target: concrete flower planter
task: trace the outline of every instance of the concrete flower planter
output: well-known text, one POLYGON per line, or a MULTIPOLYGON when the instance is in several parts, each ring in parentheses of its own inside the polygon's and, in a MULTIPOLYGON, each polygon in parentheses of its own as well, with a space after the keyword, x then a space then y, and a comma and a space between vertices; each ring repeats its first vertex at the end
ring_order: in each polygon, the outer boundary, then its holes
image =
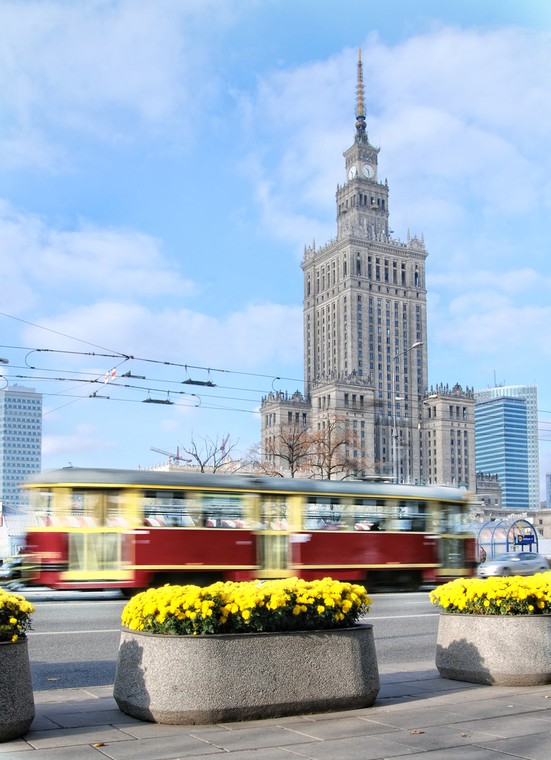
POLYGON ((22 736, 28 731, 35 715, 35 709, 27 643, 26 639, 15 642, 0 642, 0 742, 8 741, 22 736))
POLYGON ((436 657, 436 666, 441 676, 451 679, 491 685, 527 686, 551 683, 551 615, 518 615, 505 616, 441 613, 439 620, 436 657))
POLYGON ((122 711, 139 719, 170 724, 199 724, 262 718, 365 707, 374 703, 380 687, 372 625, 359 625, 352 628, 327 631, 179 636, 153 635, 122 629, 113 696, 122 711))

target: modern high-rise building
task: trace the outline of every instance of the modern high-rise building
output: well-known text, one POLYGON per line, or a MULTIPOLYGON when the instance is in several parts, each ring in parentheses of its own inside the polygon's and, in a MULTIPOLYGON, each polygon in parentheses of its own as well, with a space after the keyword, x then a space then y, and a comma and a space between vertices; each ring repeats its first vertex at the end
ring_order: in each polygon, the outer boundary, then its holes
POLYGON ((485 475, 497 475, 501 488, 503 508, 516 511, 525 511, 529 509, 529 434, 527 406, 526 398, 505 395, 477 402, 475 406, 475 442, 477 471, 485 475))
POLYGON ((425 261, 427 256, 423 238, 408 234, 405 242, 395 238, 389 224, 389 184, 379 176, 379 149, 368 141, 362 67, 359 54, 354 143, 344 152, 344 182, 336 188, 337 237, 321 247, 306 246, 301 266, 304 277, 304 394, 271 393, 262 401, 262 451, 268 460, 276 450, 276 441, 307 428, 314 435, 329 429, 335 421, 346 431, 346 457, 349 471, 367 476, 383 476, 401 482, 455 482, 474 488, 475 474, 462 463, 473 461, 471 451, 474 449, 471 400, 467 398, 468 418, 454 418, 448 422, 456 436, 451 443, 456 446, 460 436, 472 437, 466 449, 461 437, 461 466, 451 471, 450 434, 446 436, 447 452, 442 456, 441 480, 436 466, 423 463, 423 427, 428 415, 424 402, 428 391, 425 261))
MULTIPOLYGON (((531 511, 540 509, 539 467, 538 413, 537 385, 512 385, 508 386, 497 386, 474 392, 477 405, 490 400, 506 397, 523 399, 525 403, 527 422, 527 469, 528 507, 531 511)), ((477 449, 477 467, 479 471, 478 447, 477 449)))
POLYGON ((0 500, 5 514, 12 513, 25 506, 27 502, 25 493, 19 487, 31 475, 40 471, 41 467, 42 421, 42 395, 33 389, 16 385, 12 385, 0 391, 0 500))

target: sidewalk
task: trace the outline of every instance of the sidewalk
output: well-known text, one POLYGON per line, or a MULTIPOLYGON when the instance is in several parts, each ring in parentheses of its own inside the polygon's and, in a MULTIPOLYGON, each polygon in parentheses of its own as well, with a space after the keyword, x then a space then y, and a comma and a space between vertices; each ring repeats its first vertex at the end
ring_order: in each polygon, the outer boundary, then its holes
POLYGON ((120 713, 112 696, 112 686, 107 686, 35 692, 36 717, 26 738, 0 744, 0 760, 174 760, 180 758, 229 758, 236 760, 380 760, 405 757, 411 760, 509 760, 516 758, 527 760, 548 760, 551 756, 551 686, 527 687, 489 687, 442 679, 431 662, 406 670, 380 669, 381 689, 374 706, 354 711, 289 717, 270 720, 200 726, 167 726, 139 721, 120 713))

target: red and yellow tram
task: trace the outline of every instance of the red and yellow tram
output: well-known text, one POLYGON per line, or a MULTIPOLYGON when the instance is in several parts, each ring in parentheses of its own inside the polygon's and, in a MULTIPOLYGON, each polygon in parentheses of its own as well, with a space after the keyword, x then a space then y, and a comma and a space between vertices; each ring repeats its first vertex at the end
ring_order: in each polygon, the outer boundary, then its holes
POLYGON ((359 481, 323 481, 165 471, 67 468, 37 474, 26 485, 30 493, 30 519, 25 547, 27 583, 61 589, 100 589, 119 588, 126 592, 167 583, 208 583, 218 580, 243 580, 296 576, 308 579, 327 577, 401 588, 413 588, 473 574, 475 566, 474 537, 461 529, 467 521, 468 495, 464 490, 443 487, 400 485, 359 481))

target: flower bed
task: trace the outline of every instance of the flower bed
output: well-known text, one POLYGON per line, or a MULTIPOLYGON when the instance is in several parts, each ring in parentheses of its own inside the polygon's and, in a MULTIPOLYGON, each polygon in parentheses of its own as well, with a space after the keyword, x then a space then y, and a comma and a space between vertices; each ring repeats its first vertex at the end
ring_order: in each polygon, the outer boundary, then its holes
POLYGON ((31 615, 34 611, 34 606, 22 596, 8 592, 0 588, 0 642, 14 642, 26 639, 26 631, 30 629, 31 625, 31 615))
POLYGON ((131 630, 160 634, 184 635, 321 630, 350 627, 355 624, 360 616, 368 612, 371 602, 364 587, 355 584, 339 582, 328 578, 311 582, 293 578, 266 582, 219 582, 203 588, 196 586, 166 586, 139 593, 128 602, 123 611, 122 624, 131 630))
POLYGON ((437 638, 436 665, 441 677, 489 685, 519 686, 551 683, 551 573, 547 572, 528 577, 517 576, 483 579, 457 579, 431 591, 430 600, 441 608, 437 638))
POLYGON ((0 742, 8 741, 23 736, 28 730, 35 716, 34 701, 26 635, 31 626, 31 615, 34 611, 34 606, 22 596, 0 589, 0 742))
POLYGON ((437 588, 430 593, 431 602, 447 613, 453 613, 487 615, 534 615, 551 613, 551 571, 527 577, 515 576, 484 579, 456 579, 437 588))
POLYGON ((277 581, 236 583, 217 583, 205 588, 190 586, 167 586, 142 592, 128 602, 122 616, 123 628, 115 678, 114 697, 122 711, 139 719, 171 724, 210 723, 364 707, 374 704, 380 686, 372 626, 356 624, 360 615, 368 611, 371 601, 362 586, 325 579, 311 582, 294 579, 277 581))

